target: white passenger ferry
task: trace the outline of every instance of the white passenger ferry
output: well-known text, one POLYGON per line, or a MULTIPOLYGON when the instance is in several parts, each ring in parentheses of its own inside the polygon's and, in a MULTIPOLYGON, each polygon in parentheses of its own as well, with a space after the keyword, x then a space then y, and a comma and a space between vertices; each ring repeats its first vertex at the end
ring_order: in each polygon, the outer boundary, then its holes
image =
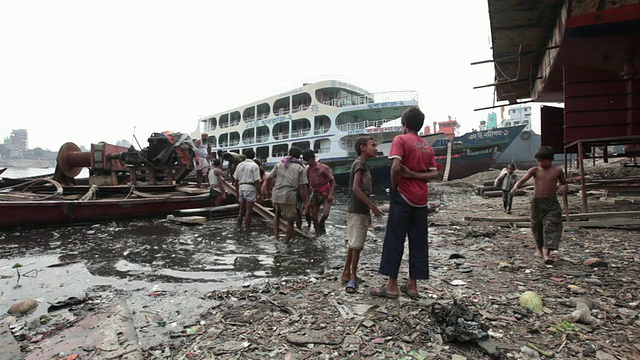
POLYGON ((407 107, 418 105, 418 95, 416 91, 395 91, 379 93, 372 93, 356 85, 337 79, 328 79, 310 83, 305 83, 301 86, 236 108, 217 113, 199 120, 199 131, 209 134, 214 157, 218 150, 242 153, 245 149, 253 148, 258 159, 268 166, 273 165, 287 155, 290 147, 297 146, 303 150, 311 148, 315 151, 317 159, 329 165, 335 165, 355 158, 354 143, 356 138, 364 135, 373 137, 379 145, 379 156, 387 156, 392 139, 402 131, 401 126, 385 126, 385 123, 398 118, 407 107))

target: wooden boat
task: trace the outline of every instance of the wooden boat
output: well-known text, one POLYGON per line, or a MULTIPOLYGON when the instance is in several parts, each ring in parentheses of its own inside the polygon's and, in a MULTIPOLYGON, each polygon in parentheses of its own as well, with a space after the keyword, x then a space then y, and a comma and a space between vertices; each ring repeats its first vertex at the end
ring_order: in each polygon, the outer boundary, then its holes
POLYGON ((143 149, 125 148, 104 143, 92 144, 90 151, 83 152, 73 143, 65 143, 58 152, 57 164, 53 178, 32 179, 0 191, 0 228, 71 224, 143 217, 165 216, 179 209, 198 208, 212 205, 206 189, 197 189, 181 182, 193 166, 194 151, 192 141, 188 135, 176 133, 153 133, 149 139, 149 146, 143 149), (84 167, 89 169, 88 185, 77 185, 75 178, 84 167))
POLYGON ((176 210, 210 206, 211 200, 208 195, 208 190, 202 189, 199 194, 191 195, 180 192, 145 193, 138 191, 130 197, 111 197, 88 200, 73 198, 64 198, 60 195, 52 196, 44 200, 40 200, 30 195, 24 195, 22 200, 18 193, 0 192, 0 229, 15 227, 34 227, 50 225, 63 225, 137 218, 163 216, 170 214, 176 210))
POLYGON ((444 181, 464 178, 483 171, 489 170, 493 165, 496 154, 503 151, 516 139, 517 139, 526 125, 515 126, 473 131, 457 136, 452 139, 439 139, 434 145, 434 150, 436 154, 436 160, 439 166, 442 170, 442 178, 444 181))

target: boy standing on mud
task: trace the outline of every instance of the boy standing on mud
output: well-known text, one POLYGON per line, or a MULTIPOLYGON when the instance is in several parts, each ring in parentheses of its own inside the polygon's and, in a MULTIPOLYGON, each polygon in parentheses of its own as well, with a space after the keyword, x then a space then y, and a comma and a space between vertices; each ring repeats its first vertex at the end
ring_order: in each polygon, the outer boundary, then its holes
POLYGON ((356 141, 354 146, 358 157, 353 163, 351 168, 349 180, 349 192, 347 212, 347 237, 348 243, 347 254, 344 269, 341 278, 343 282, 347 282, 344 291, 351 294, 356 293, 358 286, 357 268, 360 254, 366 240, 367 230, 371 223, 371 210, 377 218, 383 215, 382 211, 370 200, 372 189, 372 181, 371 174, 367 165, 367 161, 377 156, 377 145, 373 138, 367 137, 359 137, 356 141))
POLYGON ((554 157, 554 153, 553 148, 546 146, 541 146, 535 155, 538 165, 532 168, 526 173, 524 177, 517 182, 511 192, 514 195, 518 188, 532 177, 534 177, 534 192, 531 204, 531 214, 532 230, 536 243, 536 256, 543 258, 545 264, 553 264, 550 254, 551 250, 558 250, 562 232, 562 212, 556 194, 564 195, 568 189, 564 172, 561 168, 553 166, 552 162, 554 157), (557 188, 558 181, 561 186, 557 188))
POLYGON ((389 156, 392 161, 390 173, 391 180, 390 207, 379 270, 380 274, 388 276, 387 283, 371 289, 371 294, 375 296, 396 299, 401 291, 411 298, 416 298, 420 297, 417 285, 417 279, 429 279, 428 252, 428 181, 438 177, 435 154, 428 142, 418 135, 418 131, 423 127, 425 116, 418 107, 410 107, 402 113, 401 120, 403 134, 397 136, 393 139, 389 156), (402 286, 398 287, 398 274, 404 251, 405 237, 409 244, 409 280, 402 286))
POLYGON ((515 165, 512 163, 507 166, 507 168, 494 180, 494 186, 496 187, 500 186, 502 193, 504 211, 508 214, 511 214, 512 203, 514 194, 510 192, 517 181, 517 175, 514 174, 515 169, 515 165))

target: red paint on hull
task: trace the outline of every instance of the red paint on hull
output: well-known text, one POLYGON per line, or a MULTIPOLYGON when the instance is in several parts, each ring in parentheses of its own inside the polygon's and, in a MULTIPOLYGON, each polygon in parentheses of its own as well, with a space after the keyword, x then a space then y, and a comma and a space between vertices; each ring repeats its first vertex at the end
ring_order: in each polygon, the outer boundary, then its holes
POLYGON ((148 217, 163 216, 171 213, 176 210, 211 206, 211 200, 207 194, 196 196, 183 196, 165 199, 149 199, 107 200, 77 201, 16 201, 0 202, 0 229, 15 227, 32 227, 52 225, 66 225, 71 224, 148 217))

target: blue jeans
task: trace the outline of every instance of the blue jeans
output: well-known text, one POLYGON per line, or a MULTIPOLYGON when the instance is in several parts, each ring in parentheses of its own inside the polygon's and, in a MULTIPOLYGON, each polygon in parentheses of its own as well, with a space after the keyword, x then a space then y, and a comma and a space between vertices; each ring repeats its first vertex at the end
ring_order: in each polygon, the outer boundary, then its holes
POLYGON ((407 235, 409 239, 409 277, 412 279, 429 279, 428 258, 428 207, 415 207, 405 201, 398 191, 397 193, 391 195, 389 213, 385 237, 383 244, 382 256, 379 270, 380 274, 394 278, 398 278, 398 273, 404 250, 404 242, 407 235))

